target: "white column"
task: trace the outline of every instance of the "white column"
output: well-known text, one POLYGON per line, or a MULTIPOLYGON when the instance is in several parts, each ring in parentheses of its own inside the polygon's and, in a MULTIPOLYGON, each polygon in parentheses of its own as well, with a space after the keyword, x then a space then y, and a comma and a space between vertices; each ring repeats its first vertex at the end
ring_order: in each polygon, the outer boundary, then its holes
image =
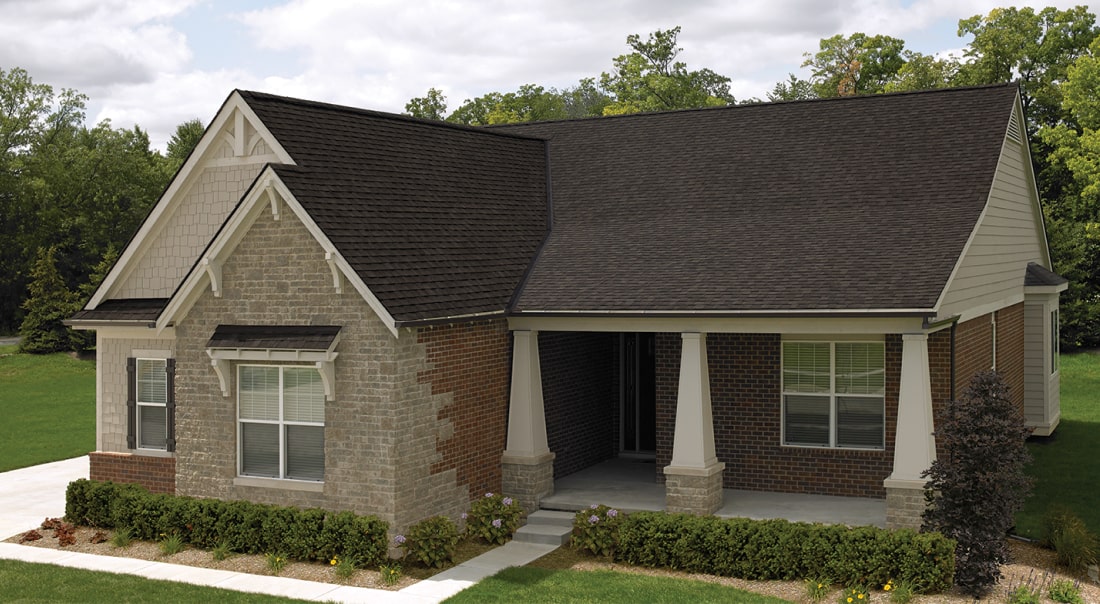
POLYGON ((672 460, 666 472, 680 472, 684 470, 702 470, 713 469, 718 463, 715 452, 712 412, 706 345, 706 334, 694 333, 682 333, 682 347, 672 460))
POLYGON ((504 453, 505 459, 530 459, 543 457, 549 454, 547 440, 538 346, 538 331, 514 331, 513 360, 507 440, 507 447, 504 453))
POLYGON ((903 480, 911 487, 924 484, 925 480, 920 477, 921 473, 929 468, 936 457, 936 447, 935 443, 927 334, 903 334, 903 343, 897 425, 894 455, 893 473, 886 481, 886 487, 903 486, 903 480))

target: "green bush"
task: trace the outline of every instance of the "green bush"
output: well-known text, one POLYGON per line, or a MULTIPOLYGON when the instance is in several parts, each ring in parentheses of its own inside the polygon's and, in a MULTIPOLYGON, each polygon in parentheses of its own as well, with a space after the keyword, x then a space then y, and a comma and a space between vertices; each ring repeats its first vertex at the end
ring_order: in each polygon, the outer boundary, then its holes
POLYGON ((410 527, 405 535, 398 535, 395 539, 395 543, 405 551, 406 557, 410 556, 415 560, 430 568, 439 568, 453 562, 454 557, 459 537, 458 529, 454 522, 445 516, 435 516, 416 523, 410 527))
POLYGON ((573 523, 572 540, 572 546, 598 556, 613 556, 618 542, 618 529, 622 516, 618 510, 604 505, 593 505, 590 509, 578 511, 575 515, 573 523))
POLYGON ((659 512, 637 512, 624 517, 619 524, 619 538, 615 559, 636 565, 667 568, 755 580, 791 580, 827 576, 837 585, 882 585, 893 579, 921 586, 922 591, 935 592, 951 587, 954 570, 954 541, 936 533, 918 533, 908 530, 891 531, 870 527, 855 528, 794 523, 783 520, 756 521, 742 518, 726 519, 659 512))
POLYGON ((491 544, 503 545, 518 528, 523 515, 522 507, 510 497, 505 497, 499 494, 486 493, 485 496, 474 501, 466 518, 466 534, 483 540, 491 544))
POLYGON ((290 559, 306 561, 335 558, 353 558, 365 565, 377 565, 386 559, 388 525, 376 517, 356 515, 350 512, 334 512, 259 504, 243 501, 227 501, 154 494, 138 486, 80 479, 69 484, 66 494, 66 518, 73 523, 104 528, 126 528, 135 540, 158 541, 161 535, 178 535, 187 544, 206 549, 221 547, 227 552, 249 553, 254 554, 275 552, 290 559))
POLYGON ((1046 541, 1057 553, 1058 563, 1074 571, 1082 571, 1089 565, 1097 562, 1097 556, 1100 551, 1096 538, 1081 519, 1068 510, 1060 509, 1052 512, 1048 515, 1046 526, 1047 530, 1046 541))

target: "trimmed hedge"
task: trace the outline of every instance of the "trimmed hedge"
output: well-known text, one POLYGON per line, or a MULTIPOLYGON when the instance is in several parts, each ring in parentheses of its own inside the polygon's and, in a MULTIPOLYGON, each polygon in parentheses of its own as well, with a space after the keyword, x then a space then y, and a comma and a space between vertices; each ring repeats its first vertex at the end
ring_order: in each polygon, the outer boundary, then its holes
POLYGON ((140 486, 79 479, 69 484, 66 493, 66 519, 72 523, 103 528, 128 527, 134 539, 156 541, 162 535, 178 535, 187 543, 203 549, 212 549, 224 543, 231 551, 251 554, 280 552, 292 559, 307 561, 354 557, 364 567, 377 565, 387 559, 387 523, 373 516, 359 516, 351 512, 330 512, 319 509, 303 509, 237 501, 227 501, 151 493, 140 486))
POLYGON ((937 533, 919 533, 909 530, 892 531, 873 527, 852 528, 834 525, 821 525, 775 520, 724 519, 712 516, 697 516, 659 512, 638 512, 626 516, 620 523, 615 558, 631 564, 758 580, 788 580, 826 577, 839 585, 884 585, 888 580, 913 582, 923 592, 938 592, 952 586, 955 542, 937 533))

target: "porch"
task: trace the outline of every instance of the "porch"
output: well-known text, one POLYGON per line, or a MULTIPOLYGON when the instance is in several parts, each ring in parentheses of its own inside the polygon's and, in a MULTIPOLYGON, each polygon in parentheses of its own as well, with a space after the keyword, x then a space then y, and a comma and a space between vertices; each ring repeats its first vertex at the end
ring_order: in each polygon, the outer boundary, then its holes
MULTIPOLYGON (((585 509, 594 504, 605 504, 628 512, 665 510, 666 486, 655 482, 655 465, 651 459, 616 458, 595 465, 554 481, 554 494, 541 499, 541 509, 572 511, 585 509)), ((886 527, 886 500, 878 499, 723 489, 723 504, 714 514, 720 517, 742 517, 754 519, 768 519, 781 518, 792 521, 859 526, 886 527)))

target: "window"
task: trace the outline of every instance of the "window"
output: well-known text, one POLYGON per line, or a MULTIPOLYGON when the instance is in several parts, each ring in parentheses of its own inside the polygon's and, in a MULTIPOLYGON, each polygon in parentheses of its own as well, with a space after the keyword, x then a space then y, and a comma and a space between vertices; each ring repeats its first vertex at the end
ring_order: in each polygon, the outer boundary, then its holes
POLYGON ((1052 374, 1057 372, 1059 367, 1060 334, 1059 309, 1055 308, 1051 313, 1051 363, 1050 365, 1052 374))
POLYGON ((240 365, 238 372, 240 475, 315 481, 322 481, 324 472, 324 409, 325 393, 320 373, 314 367, 240 365))
POLYGON ((127 408, 128 412, 127 433, 127 446, 131 449, 144 449, 174 451, 174 390, 173 385, 174 359, 130 358, 127 362, 128 386, 127 408))
POLYGON ((783 444, 797 446, 884 449, 884 427, 885 355, 883 342, 784 342, 782 350, 783 444))

